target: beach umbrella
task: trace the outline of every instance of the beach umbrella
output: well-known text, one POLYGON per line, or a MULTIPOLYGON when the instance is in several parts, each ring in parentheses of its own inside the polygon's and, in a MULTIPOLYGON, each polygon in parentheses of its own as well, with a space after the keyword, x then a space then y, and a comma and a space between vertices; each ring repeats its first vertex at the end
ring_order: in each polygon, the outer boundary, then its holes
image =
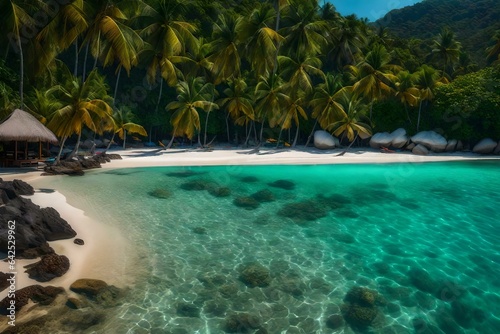
MULTIPOLYGON (((16 109, 4 120, 0 124, 0 141, 15 141, 15 149, 14 160, 17 161, 17 141, 30 142, 39 142, 39 157, 41 157, 41 143, 46 142, 54 144, 58 144, 57 137, 46 127, 32 115, 20 109, 16 109)), ((25 159, 27 156, 27 143, 25 146, 25 159)))

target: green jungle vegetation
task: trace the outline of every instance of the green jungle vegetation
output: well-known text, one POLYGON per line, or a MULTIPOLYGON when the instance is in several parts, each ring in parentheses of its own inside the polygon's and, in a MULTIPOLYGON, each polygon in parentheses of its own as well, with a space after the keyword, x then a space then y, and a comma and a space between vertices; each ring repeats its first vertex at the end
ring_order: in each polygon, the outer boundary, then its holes
POLYGON ((283 139, 292 145, 309 142, 314 129, 322 128, 340 137, 344 144, 366 140, 372 133, 404 127, 411 135, 420 130, 435 130, 470 143, 485 137, 497 139, 500 132, 500 32, 495 31, 499 22, 486 21, 485 25, 472 24, 479 12, 494 15, 499 5, 494 1, 442 1, 427 0, 412 7, 393 12, 387 26, 372 24, 353 15, 342 17, 332 4, 311 0, 277 0, 273 1, 241 0, 210 1, 146 0, 141 1, 113 0, 2 0, 0 6, 0 119, 19 107, 30 112, 48 126, 63 141, 79 142, 81 138, 101 136, 125 139, 129 132, 137 140, 157 142, 164 139, 187 138, 205 146, 212 141, 259 145, 269 138, 283 139), (466 7, 459 11, 449 9, 457 2, 466 7))

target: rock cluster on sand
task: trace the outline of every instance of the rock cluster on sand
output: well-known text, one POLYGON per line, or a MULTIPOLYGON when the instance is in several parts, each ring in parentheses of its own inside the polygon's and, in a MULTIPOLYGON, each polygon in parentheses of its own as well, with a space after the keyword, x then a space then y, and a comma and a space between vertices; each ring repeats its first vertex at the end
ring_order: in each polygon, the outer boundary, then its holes
POLYGON ((44 168, 44 175, 59 175, 64 174, 69 175, 80 176, 84 174, 84 170, 89 169, 101 168, 101 164, 115 160, 122 159, 120 155, 116 154, 99 154, 91 157, 85 158, 80 157, 76 160, 67 160, 69 161, 62 160, 56 165, 49 165, 44 168))
POLYGON ((333 149, 340 146, 340 143, 338 139, 334 137, 329 133, 323 130, 319 130, 314 132, 314 146, 319 149, 325 150, 329 149, 333 149))
POLYGON ((409 140, 405 129, 400 128, 391 133, 385 132, 381 133, 377 133, 372 136, 369 143, 372 148, 378 149, 384 147, 390 147, 398 149, 403 148, 407 144, 409 140))
MULTIPOLYGON (((41 255, 53 253, 47 242, 75 237, 76 233, 66 221, 60 217, 59 213, 52 208, 41 208, 30 200, 20 196, 34 194, 33 188, 21 180, 7 181, 0 181, 0 215, 5 222, 11 221, 15 221, 16 231, 16 256, 18 259, 25 258, 35 258, 41 255)), ((7 249, 8 241, 8 225, 3 223, 0 227, 0 249, 7 249)))
POLYGON ((489 138, 487 138, 482 140, 473 147, 473 151, 474 153, 485 154, 489 154, 494 153, 495 150, 500 143, 498 143, 489 138))

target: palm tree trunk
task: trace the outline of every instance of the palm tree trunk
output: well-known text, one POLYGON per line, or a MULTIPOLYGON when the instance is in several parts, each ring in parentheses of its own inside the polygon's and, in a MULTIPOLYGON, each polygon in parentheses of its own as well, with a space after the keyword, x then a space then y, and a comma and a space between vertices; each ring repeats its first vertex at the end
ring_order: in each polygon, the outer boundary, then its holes
POLYGON ((86 76, 86 71, 88 55, 89 47, 89 43, 87 43, 85 53, 83 67, 82 76, 82 80, 84 83, 86 76))
POLYGON ((357 133, 354 139, 344 151, 336 155, 337 156, 342 156, 346 153, 348 152, 348 151, 352 146, 357 139, 358 137, 358 133, 357 133))
POLYGON ((305 145, 306 148, 310 142, 311 138, 312 138, 315 130, 315 128, 318 122, 318 119, 316 119, 316 120, 313 127, 311 132, 305 145))
POLYGON ((99 55, 101 50, 100 49, 100 31, 98 34, 97 41, 97 45, 98 49, 97 56, 95 58, 93 68, 94 70, 97 66, 97 63, 99 55))
POLYGON ((373 100, 370 104, 370 123, 372 120, 372 116, 373 104, 373 100))
POLYGON ((265 121, 266 120, 268 111, 266 109, 266 111, 263 118, 261 127, 260 131, 259 140, 259 146, 261 145, 263 138, 263 132, 265 121))
POLYGON ((292 146, 294 149, 297 143, 299 132, 300 125, 298 123, 297 126, 295 137, 293 142, 292 146))
POLYGON ((203 147, 205 147, 207 143, 207 134, 208 122, 209 116, 211 111, 208 111, 207 114, 205 124, 204 134, 203 147))
POLYGON ((20 59, 20 110, 24 109, 24 100, 23 96, 24 90, 24 58, 23 53, 21 40, 21 36, 19 34, 17 37, 20 59))
POLYGON ((226 117, 226 125, 227 133, 228 143, 232 142, 231 141, 230 138, 229 123, 229 114, 230 116, 229 111, 226 117))
POLYGON ((64 147, 65 142, 67 138, 68 137, 63 137, 60 148, 58 154, 56 158, 55 164, 59 164, 61 155, 64 147))
POLYGON ((115 105, 117 95, 119 82, 122 68, 120 65, 119 70, 117 76, 115 87, 113 98, 113 108, 115 105))
POLYGON ((112 145, 114 138, 116 134, 116 132, 113 132, 112 138, 111 139, 103 153, 105 153, 109 150, 111 145, 112 145))
POLYGON ((277 142, 276 148, 280 147, 279 146, 280 141, 281 139, 283 128, 282 126, 280 129, 279 136, 277 142))
POLYGON ((80 133, 78 135, 77 142, 74 149, 73 150, 68 157, 68 159, 70 159, 74 157, 78 154, 80 142, 81 142, 81 130, 80 133))
POLYGON ((419 130, 419 128, 421 116, 421 112, 422 108, 423 100, 421 100, 420 103, 418 115, 417 124, 417 133, 419 130))
POLYGON ((76 77, 77 77, 78 69, 78 39, 76 39, 74 44, 75 46, 75 61, 74 74, 72 74, 76 77))
POLYGON ((124 151, 126 148, 126 142, 127 132, 124 128, 123 132, 124 131, 123 146, 124 151))
POLYGON ((175 135, 177 128, 174 128, 172 135, 172 137, 166 148, 166 149, 170 149, 173 143, 175 136, 175 135))
POLYGON ((160 77, 160 90, 157 102, 155 109, 155 115, 157 114, 158 110, 162 95, 163 85, 163 79, 164 78, 160 77))
POLYGON ((404 103, 405 111, 410 124, 412 124, 412 122, 409 114, 408 107, 406 103, 404 103))

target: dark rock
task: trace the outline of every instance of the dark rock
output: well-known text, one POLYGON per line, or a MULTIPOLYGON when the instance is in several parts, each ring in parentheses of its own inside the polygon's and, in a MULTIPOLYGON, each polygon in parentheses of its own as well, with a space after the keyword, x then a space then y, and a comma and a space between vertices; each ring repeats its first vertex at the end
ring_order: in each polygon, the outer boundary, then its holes
POLYGON ((260 203, 266 202, 270 202, 275 201, 275 199, 274 195, 270 190, 264 189, 265 190, 261 190, 251 195, 252 199, 253 198, 260 203))
POLYGON ((107 155, 103 155, 101 154, 99 155, 94 155, 92 159, 100 164, 103 164, 111 161, 111 160, 107 155))
POLYGON ((306 201, 291 203, 285 205, 278 211, 278 215, 290 218, 298 222, 309 221, 313 221, 321 218, 327 216, 328 212, 325 207, 320 205, 314 201, 310 200, 306 200, 306 201))
POLYGON ((78 298, 73 297, 69 297, 66 303, 66 306, 72 309, 79 309, 83 308, 88 307, 88 303, 85 302, 78 298))
MULTIPOLYGON (((87 332, 93 326, 95 326, 101 323, 106 319, 106 315, 104 311, 99 311, 92 308, 86 308, 86 309, 70 312, 67 313, 61 321, 62 324, 71 328, 78 329, 85 329, 87 332)), ((90 332, 98 332, 94 331, 90 330, 90 332)))
POLYGON ((207 234, 207 229, 203 227, 195 227, 192 229, 193 233, 200 234, 207 234))
POLYGON ((215 299, 207 301, 204 305, 204 314, 207 314, 216 317, 223 317, 226 313, 228 306, 227 302, 222 299, 215 299))
POLYGON ((47 242, 45 242, 45 243, 38 247, 31 248, 24 250, 20 256, 18 256, 18 258, 29 259, 33 259, 46 255, 55 253, 53 249, 51 248, 47 242))
POLYGON ((57 211, 51 207, 41 209, 42 216, 42 220, 48 233, 46 233, 45 237, 47 241, 53 241, 72 238, 76 236, 76 233, 66 221, 67 220, 62 219, 57 211))
MULTIPOLYGON (((39 285, 33 285, 17 290, 15 294, 16 308, 17 312, 31 300, 36 303, 43 305, 48 305, 52 303, 58 294, 65 292, 63 288, 50 286, 43 287, 39 285)), ((8 314, 7 308, 10 304, 11 299, 7 295, 0 303, 0 314, 8 314)))
POLYGON ((84 175, 83 167, 79 161, 61 161, 56 165, 45 166, 44 171, 46 172, 42 175, 63 175, 63 174, 75 176, 79 176, 84 175))
POLYGON ((374 307, 367 307, 355 305, 348 306, 344 315, 345 320, 351 325, 356 328, 363 328, 371 325, 373 321, 376 317, 378 313, 377 309, 374 307))
POLYGON ((356 240, 352 235, 343 233, 339 233, 341 234, 335 234, 334 237, 336 240, 347 244, 351 244, 356 242, 356 240))
POLYGON ((254 183, 259 181, 259 179, 257 177, 253 176, 246 176, 241 178, 241 182, 248 183, 254 183))
POLYGON ((252 197, 248 197, 246 196, 244 197, 240 197, 236 198, 233 202, 234 205, 244 208, 248 210, 252 210, 258 208, 260 204, 257 200, 252 197))
POLYGON ((6 280, 12 277, 11 276, 11 275, 6 273, 0 272, 0 291, 2 291, 6 289, 6 288, 10 286, 10 282, 6 280))
POLYGON ((459 300, 456 300, 451 303, 451 311, 452 315, 455 320, 461 327, 466 328, 470 328, 474 327, 476 322, 481 323, 486 319, 486 313, 482 310, 471 306, 463 301, 459 300))
POLYGON ((234 284, 224 284, 226 285, 222 285, 219 290, 218 290, 223 297, 228 298, 233 298, 237 295, 238 291, 238 287, 234 284))
POLYGON ((433 280, 428 272, 422 269, 418 268, 413 268, 409 270, 408 275, 411 283, 420 290, 424 292, 428 292, 429 293, 434 294, 439 290, 439 285, 433 280))
POLYGON ((295 297, 301 297, 306 289, 306 286, 304 282, 297 276, 280 276, 277 285, 280 290, 291 295, 295 297))
POLYGON ((227 197, 231 195, 231 189, 227 187, 220 187, 218 188, 214 188, 209 190, 210 194, 216 197, 227 197))
POLYGON ((16 179, 12 181, 12 184, 17 195, 33 195, 34 193, 34 189, 32 186, 25 182, 21 180, 16 179))
POLYGON ((225 319, 224 326, 224 331, 228 333, 250 333, 257 329, 261 328, 260 319, 254 315, 246 313, 236 313, 238 314, 233 314, 229 316, 225 319))
POLYGON ((87 297, 94 298, 102 291, 108 287, 107 283, 101 280, 93 279, 79 279, 74 282, 70 285, 70 290, 80 294, 86 295, 87 297))
POLYGON ((352 287, 347 293, 344 300, 350 303, 359 305, 364 306, 371 307, 375 305, 379 297, 377 292, 364 287, 352 287))
POLYGON ((161 188, 157 188, 152 191, 148 192, 148 196, 149 195, 156 198, 163 199, 167 199, 171 197, 172 195, 173 194, 169 191, 165 189, 161 188))
POLYGON ((270 272, 267 268, 263 266, 258 263, 252 263, 242 267, 240 271, 240 278, 243 283, 250 287, 265 287, 269 285, 271 280, 270 272))
POLYGON ((39 262, 38 262, 25 266, 26 270, 30 278, 40 282, 46 282, 63 275, 69 270, 70 264, 69 259, 63 255, 59 255, 55 254, 44 255, 39 262))
POLYGON ((344 300, 348 303, 342 306, 342 312, 345 320, 354 328, 364 328, 370 326, 379 313, 379 311, 376 305, 385 305, 386 303, 384 299, 377 292, 364 287, 352 287, 347 293, 344 300))
POLYGON ((111 160, 122 160, 122 159, 121 155, 117 154, 112 154, 104 153, 106 154, 102 154, 104 155, 111 160))
POLYGON ((203 180, 194 180, 181 184, 181 189, 191 191, 198 191, 209 190, 213 189, 216 185, 212 182, 203 180))
POLYGON ((435 326, 428 324, 424 319, 416 318, 412 320, 412 324, 414 329, 414 332, 420 334, 444 334, 440 329, 435 326))
POLYGON ((326 321, 326 324, 328 328, 332 329, 336 329, 340 328, 344 326, 344 320, 342 316, 337 314, 336 314, 329 316, 326 321))
POLYGON ((293 182, 286 180, 278 180, 271 183, 268 183, 269 186, 283 189, 288 190, 292 190, 295 188, 295 184, 293 182))
POLYGON ((177 305, 176 311, 177 315, 178 315, 182 317, 192 317, 196 318, 200 316, 200 309, 193 305, 194 304, 183 302, 179 302, 177 305))
POLYGON ((90 169, 101 168, 101 163, 97 160, 94 158, 86 158, 88 159, 84 159, 80 160, 80 164, 83 169, 90 169))
POLYGON ((80 245, 84 245, 84 240, 83 240, 79 238, 75 238, 74 241, 75 244, 80 245))

